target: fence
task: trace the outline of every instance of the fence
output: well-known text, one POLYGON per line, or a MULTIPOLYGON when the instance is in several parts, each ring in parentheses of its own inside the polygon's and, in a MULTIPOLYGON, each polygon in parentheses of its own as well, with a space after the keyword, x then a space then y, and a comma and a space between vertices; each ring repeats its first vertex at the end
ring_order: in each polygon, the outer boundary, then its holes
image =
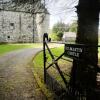
MULTIPOLYGON (((66 56, 72 59, 74 59, 79 60, 84 62, 85 56, 84 54, 86 51, 85 52, 86 48, 96 47, 96 48, 100 47, 100 46, 91 45, 77 44, 68 44, 60 42, 51 42, 54 43, 61 44, 65 44, 65 48, 64 53, 63 52, 60 56, 56 56, 56 59, 55 56, 51 51, 48 45, 48 41, 51 39, 49 39, 47 34, 44 34, 43 39, 43 48, 44 64, 44 80, 45 84, 47 81, 47 77, 46 74, 47 76, 47 71, 51 66, 55 65, 57 67, 53 67, 59 72, 59 74, 61 77, 66 87, 66 95, 68 96, 69 100, 89 100, 88 98, 90 97, 86 95, 88 95, 88 92, 93 91, 95 90, 90 89, 86 89, 85 87, 84 91, 78 88, 79 89, 71 87, 71 85, 67 81, 65 77, 63 72, 61 70, 57 62, 58 62, 59 59, 61 59, 71 62, 73 61, 68 59, 63 58, 63 56, 66 56), (48 51, 52 59, 52 63, 50 63, 47 67, 46 64, 47 62, 48 64, 47 59, 46 50, 48 51)), ((87 62, 88 66, 90 66, 89 63, 88 64, 87 62)), ((90 99, 93 100, 93 99, 94 98, 90 99)), ((69 74, 68 76, 70 77, 69 74)), ((67 73, 66 74, 67 76, 67 73)))

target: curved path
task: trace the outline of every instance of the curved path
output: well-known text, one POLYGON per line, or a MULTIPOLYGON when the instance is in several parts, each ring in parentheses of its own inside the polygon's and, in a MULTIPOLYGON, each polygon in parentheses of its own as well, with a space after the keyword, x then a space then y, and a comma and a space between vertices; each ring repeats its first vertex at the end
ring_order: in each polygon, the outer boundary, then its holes
POLYGON ((35 80, 29 63, 31 62, 29 61, 32 61, 33 56, 39 51, 42 49, 36 48, 34 49, 26 49, 14 51, 6 54, 0 57, 0 100, 45 100, 43 95, 42 94, 39 90, 35 80))

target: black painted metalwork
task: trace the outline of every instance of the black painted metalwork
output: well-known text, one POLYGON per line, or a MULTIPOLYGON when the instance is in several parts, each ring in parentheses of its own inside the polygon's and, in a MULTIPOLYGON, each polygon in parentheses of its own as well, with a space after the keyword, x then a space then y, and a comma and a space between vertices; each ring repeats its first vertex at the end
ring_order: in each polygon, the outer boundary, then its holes
MULTIPOLYGON (((68 82, 66 80, 64 76, 64 74, 65 74, 69 77, 71 76, 66 74, 68 73, 64 73, 63 73, 60 68, 58 64, 58 60, 61 59, 65 60, 69 62, 73 62, 73 59, 81 61, 85 61, 83 60, 85 59, 83 54, 84 54, 86 48, 96 47, 100 47, 100 45, 97 46, 93 45, 76 44, 68 44, 64 42, 50 42, 52 43, 61 44, 65 44, 65 49, 64 53, 63 53, 59 56, 55 56, 51 51, 48 45, 49 40, 48 35, 47 33, 44 33, 43 38, 43 50, 44 66, 44 80, 45 84, 47 82, 47 78, 46 74, 48 69, 52 66, 55 65, 54 69, 55 68, 57 71, 58 69, 59 74, 63 80, 64 83, 68 91, 67 92, 67 93, 70 97, 71 99, 69 100, 87 100, 87 96, 86 92, 88 91, 87 89, 84 91, 79 91, 82 89, 77 90, 79 89, 72 89, 72 88, 68 82), (46 49, 48 51, 52 59, 52 63, 48 63, 48 66, 46 65, 47 61, 46 49), (73 55, 68 54, 68 52, 73 52, 77 54, 78 52, 79 54, 79 56, 73 55), (66 58, 70 58, 70 60, 68 59, 66 58), (67 46, 67 50, 66 48, 67 46), (64 56, 66 57, 63 57, 64 56)), ((90 64, 88 63, 87 62, 88 66, 90 66, 92 65, 88 65, 90 64)), ((100 69, 99 70, 100 72, 100 69)))

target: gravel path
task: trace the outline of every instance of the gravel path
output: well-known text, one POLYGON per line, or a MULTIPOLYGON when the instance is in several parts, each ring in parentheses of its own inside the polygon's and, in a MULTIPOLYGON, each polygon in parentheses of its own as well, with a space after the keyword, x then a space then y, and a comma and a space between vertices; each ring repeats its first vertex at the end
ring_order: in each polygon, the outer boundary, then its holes
POLYGON ((35 54, 39 51, 41 50, 38 48, 34 48, 36 49, 25 49, 11 52, 4 55, 0 57, 0 100, 45 100, 44 97, 41 92, 40 92, 35 80, 31 69, 30 64, 29 64, 35 54))

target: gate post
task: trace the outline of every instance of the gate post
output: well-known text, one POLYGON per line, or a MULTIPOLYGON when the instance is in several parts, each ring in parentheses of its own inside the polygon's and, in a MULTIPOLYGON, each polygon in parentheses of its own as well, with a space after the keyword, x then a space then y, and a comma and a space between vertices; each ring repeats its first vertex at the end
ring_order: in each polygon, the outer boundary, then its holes
POLYGON ((45 33, 43 35, 43 53, 44 65, 44 83, 46 83, 46 45, 45 47, 46 43, 46 38, 48 41, 48 35, 49 34, 45 33))

